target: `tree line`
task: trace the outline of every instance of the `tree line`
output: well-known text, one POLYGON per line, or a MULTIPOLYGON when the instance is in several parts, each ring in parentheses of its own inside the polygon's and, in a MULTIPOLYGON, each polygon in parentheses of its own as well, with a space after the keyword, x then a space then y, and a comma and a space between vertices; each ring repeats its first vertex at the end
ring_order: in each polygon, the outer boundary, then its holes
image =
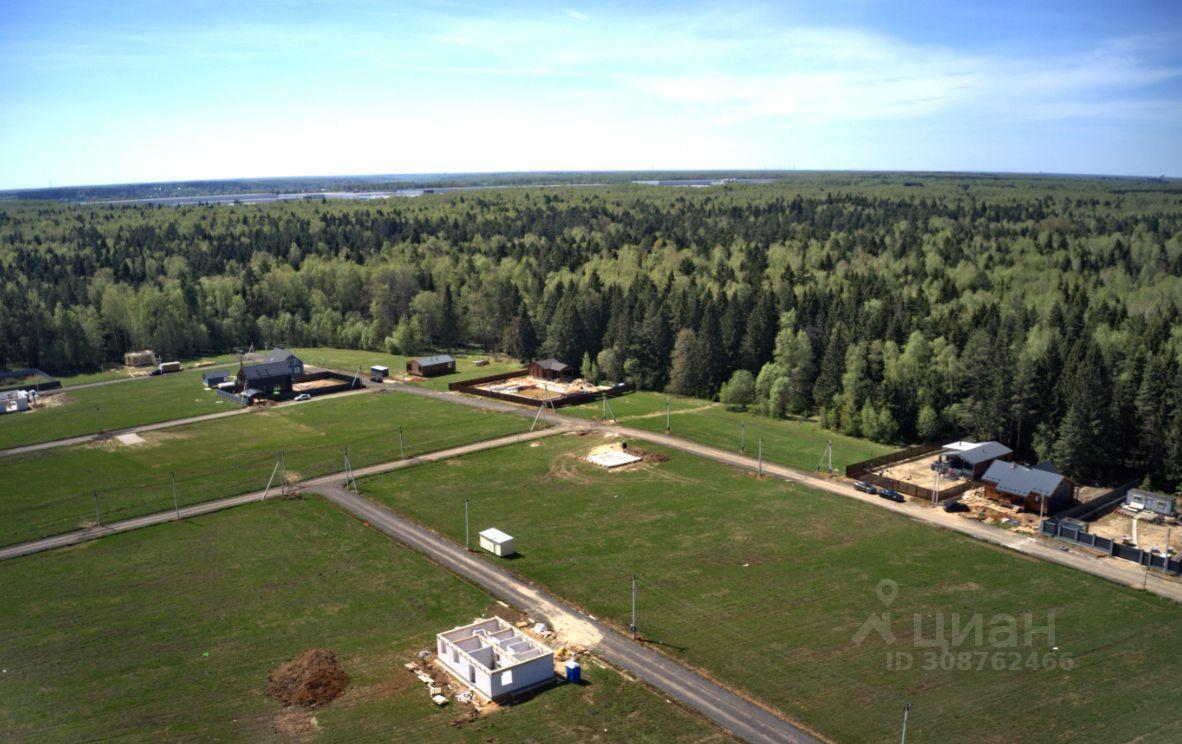
POLYGON ((972 179, 869 176, 693 190, 623 185, 588 189, 504 190, 374 202, 315 202, 176 208, 19 203, 0 206, 0 367, 35 366, 57 373, 93 368, 142 347, 173 357, 228 350, 250 344, 329 345, 406 353, 473 347, 526 359, 552 355, 578 365, 586 377, 720 400, 770 417, 817 416, 826 427, 888 443, 956 437, 999 439, 1030 460, 1048 458, 1083 482, 1135 470, 1157 487, 1173 488, 1182 477, 1182 188, 1151 182, 1067 179, 972 179))

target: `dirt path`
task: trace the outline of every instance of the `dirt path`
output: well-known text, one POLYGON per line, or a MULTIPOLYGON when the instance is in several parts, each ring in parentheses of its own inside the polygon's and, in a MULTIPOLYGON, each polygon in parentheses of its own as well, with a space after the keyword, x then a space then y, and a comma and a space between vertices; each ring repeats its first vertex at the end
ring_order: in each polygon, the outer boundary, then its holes
MULTIPOLYGON (((671 410, 669 415, 675 415, 702 412, 703 411, 718 407, 720 403, 709 403, 697 407, 679 410, 671 410)), ((614 419, 620 422, 662 417, 666 415, 664 411, 660 411, 652 413, 621 417, 614 419)))

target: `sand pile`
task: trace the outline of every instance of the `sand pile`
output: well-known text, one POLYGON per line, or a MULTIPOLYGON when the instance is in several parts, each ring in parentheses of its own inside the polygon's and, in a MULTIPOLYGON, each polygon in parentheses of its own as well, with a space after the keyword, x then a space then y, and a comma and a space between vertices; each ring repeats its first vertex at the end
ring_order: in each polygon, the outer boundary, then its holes
POLYGON ((324 705, 334 700, 345 692, 350 682, 349 676, 344 670, 336 653, 330 650, 319 648, 312 648, 274 669, 269 675, 267 694, 287 706, 296 706, 311 708, 324 705))

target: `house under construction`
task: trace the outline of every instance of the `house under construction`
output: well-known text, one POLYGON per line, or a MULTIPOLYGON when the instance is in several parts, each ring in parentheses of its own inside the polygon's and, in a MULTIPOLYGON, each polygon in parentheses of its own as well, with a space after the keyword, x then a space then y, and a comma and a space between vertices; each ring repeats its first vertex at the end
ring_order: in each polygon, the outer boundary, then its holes
POLYGON ((498 616, 488 619, 482 619, 437 635, 437 656, 439 661, 451 675, 486 699, 498 700, 553 682, 555 678, 553 650, 522 633, 515 627, 498 616))

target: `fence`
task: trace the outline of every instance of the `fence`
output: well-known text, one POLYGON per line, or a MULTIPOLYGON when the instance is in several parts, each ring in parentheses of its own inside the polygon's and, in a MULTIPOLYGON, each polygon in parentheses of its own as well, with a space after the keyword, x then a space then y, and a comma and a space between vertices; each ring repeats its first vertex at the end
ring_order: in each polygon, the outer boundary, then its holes
MULTIPOLYGON (((898 480, 871 472, 860 474, 860 479, 880 487, 892 489, 925 503, 931 503, 935 492, 931 489, 911 483, 898 480)), ((966 481, 945 489, 940 490, 938 495, 940 503, 952 499, 978 486, 976 482, 966 481)))
POLYGON ((59 380, 38 369, 32 368, 0 371, 0 392, 6 392, 14 390, 35 390, 39 392, 49 390, 61 388, 62 384, 59 380))
POLYGON ((1123 502, 1126 494, 1138 482, 1134 481, 1120 486, 1097 498, 1078 505, 1043 521, 1040 527, 1041 534, 1060 540, 1083 546, 1151 568, 1159 568, 1168 573, 1182 574, 1182 557, 1172 559, 1167 556, 1144 550, 1115 540, 1090 533, 1086 524, 1104 515, 1123 502))
POLYGON ((598 401, 605 397, 617 397, 627 392, 628 388, 625 383, 618 383, 606 391, 585 392, 568 394, 554 399, 542 400, 484 389, 476 386, 524 376, 529 370, 519 370, 483 377, 449 383, 448 390, 514 403, 540 407, 547 403, 557 407, 562 407, 598 401))
POLYGON ((1182 574, 1182 558, 1171 558, 1090 533, 1085 525, 1078 525, 1056 519, 1047 519, 1041 525, 1042 534, 1056 539, 1091 548, 1119 558, 1137 563, 1148 568, 1157 568, 1176 575, 1182 574))
POLYGON ((884 465, 910 460, 941 450, 943 446, 935 444, 926 444, 913 446, 877 457, 847 465, 844 472, 847 477, 854 478, 874 470, 884 465))
POLYGON ((241 396, 226 390, 216 389, 215 387, 215 393, 223 398, 240 406, 244 406, 248 404, 245 399, 241 396))

